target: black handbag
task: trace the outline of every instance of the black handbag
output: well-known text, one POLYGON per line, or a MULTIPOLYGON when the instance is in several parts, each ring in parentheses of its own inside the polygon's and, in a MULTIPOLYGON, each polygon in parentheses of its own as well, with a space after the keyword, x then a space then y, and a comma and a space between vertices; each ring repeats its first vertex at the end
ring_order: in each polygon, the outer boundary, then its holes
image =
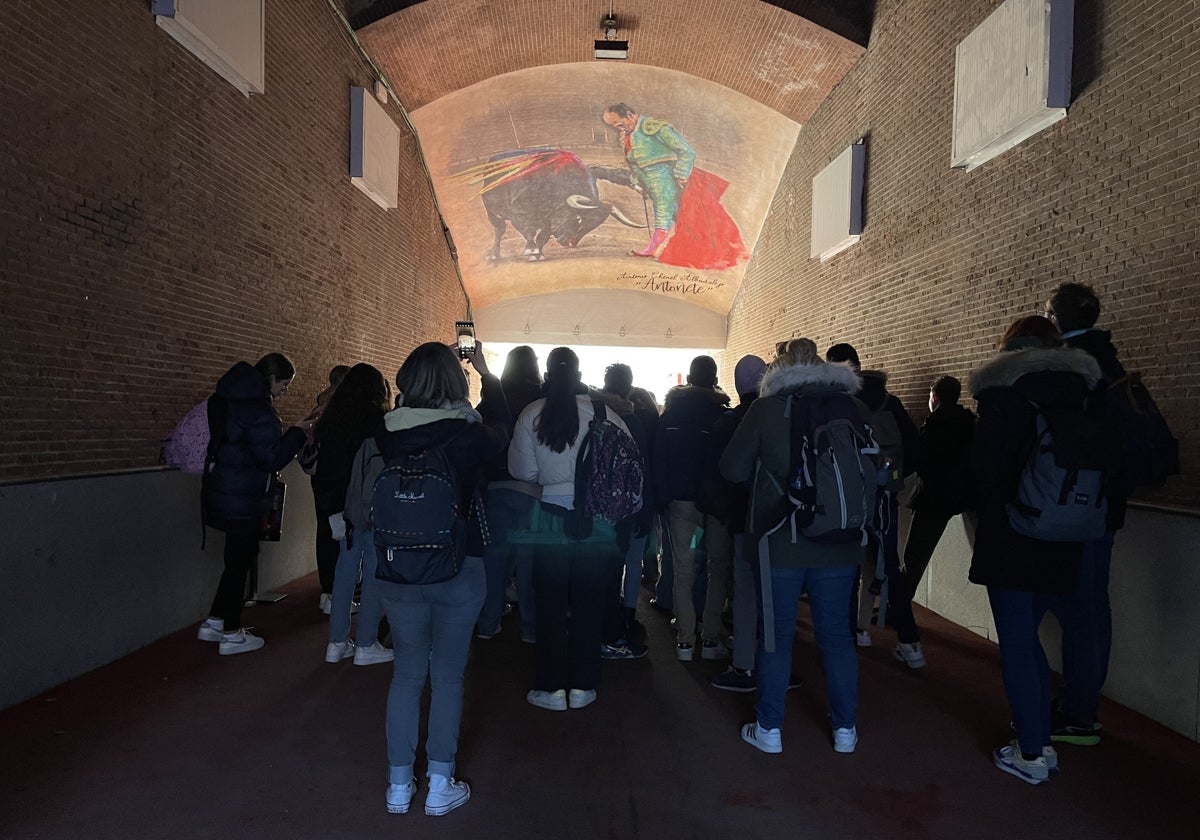
POLYGON ((284 509, 286 494, 286 484, 276 473, 269 482, 266 494, 263 500, 263 512, 261 522, 261 529, 259 539, 262 541, 277 542, 281 541, 284 509))

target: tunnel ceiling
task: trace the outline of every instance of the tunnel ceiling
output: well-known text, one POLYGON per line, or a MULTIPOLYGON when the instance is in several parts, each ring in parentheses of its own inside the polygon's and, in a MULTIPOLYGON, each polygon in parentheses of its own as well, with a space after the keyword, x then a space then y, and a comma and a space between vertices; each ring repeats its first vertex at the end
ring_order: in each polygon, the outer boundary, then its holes
POLYGON ((670 345, 674 334, 695 333, 684 321, 709 325, 698 346, 723 347, 723 326, 800 129, 863 52, 873 2, 722 0, 613 2, 621 39, 630 42, 626 61, 595 61, 593 50, 607 2, 444 0, 346 0, 347 13, 365 47, 413 118, 447 224, 458 247, 461 271, 476 314, 495 339, 528 341, 532 332, 573 336, 578 343, 670 345), (679 218, 661 219, 662 189, 632 190, 620 132, 601 122, 607 104, 626 101, 645 117, 664 121, 695 151, 695 175, 688 200, 674 199, 679 218), (564 212, 562 184, 579 171, 597 187, 565 190, 585 202, 617 211, 580 235, 563 231, 561 220, 540 225, 556 234, 531 243, 529 227, 518 233, 516 219, 496 220, 495 201, 536 183, 542 215, 564 212), (656 259, 629 256, 647 246, 651 229, 667 223, 673 233, 656 259), (725 247, 696 255, 700 227, 711 240, 714 224, 725 247), (583 309, 592 319, 565 323, 583 309))

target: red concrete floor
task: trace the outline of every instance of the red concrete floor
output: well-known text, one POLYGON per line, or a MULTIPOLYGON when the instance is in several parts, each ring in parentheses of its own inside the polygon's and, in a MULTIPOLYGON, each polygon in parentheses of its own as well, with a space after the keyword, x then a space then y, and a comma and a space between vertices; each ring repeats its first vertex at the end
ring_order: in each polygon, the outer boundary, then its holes
POLYGON ((741 742, 737 727, 752 717, 753 696, 716 691, 706 682, 724 663, 675 661, 667 619, 642 607, 653 651, 641 661, 605 663, 598 701, 587 709, 554 714, 525 704, 532 673, 532 649, 517 640, 517 615, 507 617, 500 637, 475 641, 468 675, 458 774, 474 788, 470 803, 442 818, 423 815, 423 784, 408 815, 386 814, 383 713, 390 668, 324 664, 325 618, 318 612, 315 576, 288 586, 289 599, 248 610, 246 621, 268 640, 262 652, 223 658, 188 629, 0 714, 0 838, 282 838, 449 837, 688 838, 1104 838, 1200 836, 1200 745, 1114 703, 1101 708, 1106 736, 1098 748, 1062 747, 1062 773, 1036 788, 994 769, 989 751, 1009 738, 995 645, 921 610, 929 666, 917 673, 892 660, 890 631, 875 631, 875 646, 860 652, 859 748, 852 756, 832 752, 818 657, 803 617, 795 658, 808 683, 789 695, 783 755, 767 756, 741 742))

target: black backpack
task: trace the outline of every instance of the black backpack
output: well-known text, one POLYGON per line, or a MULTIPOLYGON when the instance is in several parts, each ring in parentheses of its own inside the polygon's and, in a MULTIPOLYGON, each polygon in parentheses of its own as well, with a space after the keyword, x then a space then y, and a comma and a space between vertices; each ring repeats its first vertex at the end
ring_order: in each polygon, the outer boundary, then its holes
POLYGON ((1117 440, 1118 455, 1110 484, 1113 498, 1127 498, 1139 488, 1155 488, 1161 486, 1169 476, 1179 474, 1180 468, 1178 443, 1147 389, 1142 383, 1140 373, 1134 372, 1113 383, 1102 394, 1103 407, 1117 440))
POLYGON ((453 439, 419 450, 397 451, 388 432, 375 437, 386 466, 373 483, 371 515, 377 559, 376 578, 394 583, 416 585, 439 583, 453 578, 460 572, 465 553, 468 518, 472 507, 478 505, 477 514, 482 523, 482 506, 476 490, 465 495, 445 452, 446 447, 453 439))

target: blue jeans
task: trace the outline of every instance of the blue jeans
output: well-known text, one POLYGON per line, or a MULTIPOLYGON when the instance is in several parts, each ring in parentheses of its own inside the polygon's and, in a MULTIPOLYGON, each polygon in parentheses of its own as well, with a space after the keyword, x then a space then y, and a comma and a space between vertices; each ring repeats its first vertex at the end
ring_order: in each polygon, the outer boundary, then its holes
POLYGON ((509 488, 488 488, 486 511, 490 542, 484 552, 483 558, 487 581, 487 590, 484 603, 478 616, 477 627, 481 633, 491 634, 499 627, 503 613, 506 588, 515 568, 514 546, 509 543, 508 535, 511 530, 528 528, 529 513, 536 500, 528 495, 509 488))
POLYGON ((759 698, 755 707, 757 721, 762 727, 772 729, 781 728, 784 718, 784 702, 789 680, 799 600, 802 591, 807 588, 816 642, 822 654, 829 705, 834 729, 856 726, 858 661, 849 613, 856 565, 802 569, 772 568, 771 575, 775 627, 763 630, 774 633, 775 651, 768 653, 760 642, 757 654, 759 698))
POLYGON ((1087 726, 1096 722, 1100 694, 1106 680, 1112 641, 1112 620, 1109 593, 1109 583, 1114 534, 1110 531, 1104 537, 1084 544, 1080 574, 1077 585, 1070 595, 1052 597, 1049 608, 1058 619, 1062 628, 1062 664, 1064 681, 1059 694, 1060 711, 1073 723, 1087 726))
POLYGON ((1029 755, 1040 755, 1043 747, 1050 744, 1050 669, 1037 632, 1052 596, 988 587, 988 594, 997 631, 1001 658, 1002 677, 1021 751, 1029 755))
POLYGON ((629 547, 625 554, 624 574, 622 588, 622 603, 625 608, 630 609, 636 608, 640 591, 643 555, 648 537, 631 537, 629 547))
POLYGON ((353 595, 361 567, 362 581, 356 645, 369 646, 377 641, 379 625, 382 609, 379 599, 379 583, 375 576, 377 560, 372 529, 361 530, 357 529, 347 533, 347 537, 339 541, 339 552, 335 568, 329 627, 329 641, 334 644, 347 641, 350 629, 353 595))
POLYGON ((393 675, 387 700, 386 729, 390 783, 404 784, 411 780, 418 739, 421 696, 428 676, 431 687, 426 753, 428 758, 427 773, 453 776, 461 718, 464 675, 474 623, 485 596, 486 576, 481 558, 467 557, 459 574, 447 582, 425 585, 403 585, 380 580, 378 584, 379 596, 391 625, 395 655, 393 675))

